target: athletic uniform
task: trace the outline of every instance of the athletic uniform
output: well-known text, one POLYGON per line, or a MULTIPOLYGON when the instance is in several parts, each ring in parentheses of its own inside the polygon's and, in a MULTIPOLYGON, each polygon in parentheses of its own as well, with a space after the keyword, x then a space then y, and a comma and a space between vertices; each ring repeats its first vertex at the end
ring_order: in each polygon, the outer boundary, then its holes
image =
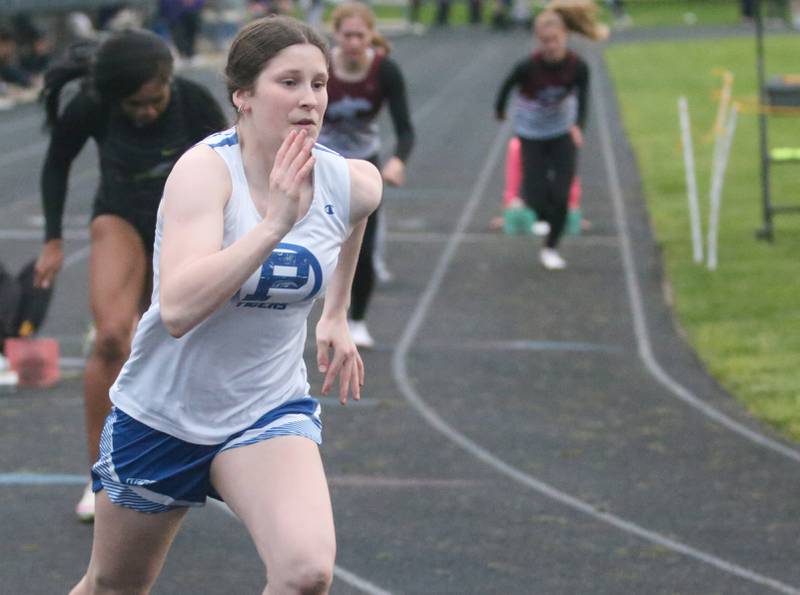
POLYGON ((89 138, 93 138, 97 144, 100 164, 100 181, 93 205, 92 219, 102 214, 114 214, 128 221, 138 232, 148 253, 152 251, 157 210, 167 176, 182 153, 209 134, 227 127, 226 119, 217 103, 205 88, 191 81, 176 77, 172 86, 170 103, 164 112, 154 123, 138 128, 117 108, 103 106, 86 91, 81 91, 68 102, 53 127, 41 179, 42 196, 46 222, 46 240, 61 238, 62 222, 70 166, 89 138))
MULTIPOLYGON (((333 68, 328 83, 328 104, 318 142, 335 150, 347 158, 365 159, 380 167, 379 154, 381 147, 377 117, 385 101, 389 103, 389 109, 397 139, 394 155, 405 163, 413 146, 414 134, 409 115, 404 82, 399 68, 393 60, 379 52, 375 52, 370 66, 364 78, 358 81, 344 81, 337 77, 333 68)), ((355 320, 363 320, 374 283, 373 256, 378 215, 377 209, 368 219, 354 278, 351 300, 350 317, 355 320)))
MULTIPOLYGON (((146 511, 160 511, 175 506, 202 505, 207 495, 215 495, 207 479, 212 458, 222 450, 256 442, 275 435, 300 435, 320 443, 319 404, 308 395, 309 387, 303 356, 308 315, 316 298, 321 296, 337 265, 341 245, 349 235, 349 171, 346 159, 318 144, 312 151, 315 157, 313 198, 308 213, 292 228, 266 260, 231 299, 179 340, 170 336, 161 320, 159 298, 159 257, 163 220, 159 215, 153 259, 154 283, 151 305, 137 327, 130 356, 109 394, 114 405, 101 438, 101 455, 93 470, 95 492, 104 486, 113 502, 146 511)), ((262 221, 250 196, 235 128, 203 139, 225 162, 231 175, 232 193, 224 209, 224 234, 221 248, 228 247, 262 221)))
POLYGON ((571 50, 560 62, 546 62, 538 51, 517 64, 501 86, 495 105, 497 116, 504 116, 507 101, 512 88, 518 90, 515 102, 514 131, 521 141, 523 169, 522 196, 530 208, 534 209, 540 218, 550 223, 550 232, 546 241, 547 248, 555 248, 563 230, 566 219, 569 191, 576 171, 576 148, 570 134, 571 127, 577 125, 583 129, 586 120, 589 71, 585 62, 571 50))

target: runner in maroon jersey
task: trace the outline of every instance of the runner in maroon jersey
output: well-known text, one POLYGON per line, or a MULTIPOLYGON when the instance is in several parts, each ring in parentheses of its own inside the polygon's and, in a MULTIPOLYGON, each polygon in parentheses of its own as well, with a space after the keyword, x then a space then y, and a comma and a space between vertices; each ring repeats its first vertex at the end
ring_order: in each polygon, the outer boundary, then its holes
MULTIPOLYGON (((389 56, 389 45, 376 31, 374 15, 369 7, 357 2, 347 2, 338 6, 332 16, 336 44, 332 53, 332 62, 328 88, 329 102, 319 142, 348 158, 367 159, 380 168, 380 155, 381 147, 377 117, 384 103, 388 103, 397 141, 393 155, 381 169, 384 181, 391 186, 402 186, 405 182, 405 164, 413 146, 414 134, 410 119, 403 78, 399 67, 389 56)), ((375 344, 366 326, 365 317, 375 278, 373 261, 378 223, 378 212, 374 212, 368 221, 353 285, 350 312, 351 333, 356 344, 361 347, 370 347, 375 344)))

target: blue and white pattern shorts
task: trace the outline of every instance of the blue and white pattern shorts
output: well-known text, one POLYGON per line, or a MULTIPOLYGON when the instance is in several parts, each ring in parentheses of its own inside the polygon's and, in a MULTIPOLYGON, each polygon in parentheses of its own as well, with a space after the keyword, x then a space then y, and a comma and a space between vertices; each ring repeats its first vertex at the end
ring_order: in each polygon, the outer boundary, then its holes
POLYGON ((101 437, 99 458, 92 468, 93 492, 105 489, 110 500, 116 504, 142 512, 155 513, 183 507, 203 506, 208 496, 221 499, 210 483, 210 466, 215 456, 226 450, 260 442, 278 436, 301 436, 321 444, 320 404, 315 398, 307 397, 286 403, 268 412, 249 427, 231 436, 222 443, 214 445, 201 445, 189 443, 154 429, 134 419, 118 408, 113 407, 106 420, 101 437))

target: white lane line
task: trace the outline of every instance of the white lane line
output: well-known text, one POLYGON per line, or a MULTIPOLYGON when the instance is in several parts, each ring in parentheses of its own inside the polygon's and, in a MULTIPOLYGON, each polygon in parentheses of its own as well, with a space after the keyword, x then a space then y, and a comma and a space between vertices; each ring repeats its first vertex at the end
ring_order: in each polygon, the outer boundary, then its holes
POLYGON ((35 142, 22 149, 6 153, 0 157, 0 168, 8 167, 10 165, 19 161, 26 160, 38 154, 43 154, 48 144, 47 140, 35 142))
POLYGON ((464 81, 474 77, 473 71, 478 72, 485 72, 486 69, 483 63, 494 58, 494 54, 498 51, 498 46, 495 46, 492 52, 481 52, 481 58, 467 63, 460 71, 453 76, 449 78, 447 85, 441 89, 420 107, 414 110, 413 117, 413 121, 416 128, 422 128, 422 123, 428 116, 441 111, 448 111, 445 109, 440 109, 440 105, 445 103, 452 104, 453 98, 455 94, 453 90, 457 89, 462 86, 464 81))
POLYGON ((506 146, 510 126, 507 122, 498 132, 471 194, 452 235, 437 263, 430 280, 404 330, 392 359, 392 369, 395 382, 403 396, 428 424, 474 457, 517 482, 557 502, 622 531, 723 571, 782 593, 800 595, 800 589, 796 588, 680 542, 599 509, 528 474, 505 462, 451 426, 418 394, 410 380, 407 365, 408 352, 442 284, 453 257, 481 199, 485 194, 491 175, 497 168, 506 146))
MULTIPOLYGON (((451 234, 434 232, 403 232, 389 231, 386 236, 386 241, 398 243, 443 243, 449 240, 451 234)), ((576 237, 568 235, 562 239, 571 247, 598 247, 605 246, 617 248, 619 242, 617 236, 584 235, 576 237)), ((504 243, 511 241, 529 241, 534 236, 522 236, 518 238, 512 238, 500 232, 490 232, 479 232, 465 233, 461 243, 491 242, 504 243)))
MULTIPOLYGON (((0 213, 6 216, 11 212, 33 204, 41 208, 39 200, 41 191, 37 191, 13 202, 6 205, 0 205, 0 213)), ((86 169, 70 174, 68 194, 75 192, 85 181, 92 179, 97 176, 98 170, 96 166, 91 166, 86 169)))
POLYGON ((425 478, 409 477, 366 476, 352 474, 354 475, 332 476, 327 479, 330 486, 337 487, 358 487, 381 488, 446 488, 461 489, 478 486, 482 483, 474 480, 425 478))
POLYGON ((23 130, 27 132, 34 128, 41 130, 44 122, 44 113, 37 112, 32 115, 16 118, 14 120, 4 121, 0 126, 0 133, 6 136, 14 132, 23 131, 23 130))
POLYGON ((593 352, 621 354, 625 351, 622 347, 615 345, 584 342, 549 341, 536 340, 473 341, 465 340, 457 342, 437 343, 432 342, 418 343, 415 346, 417 350, 436 350, 445 351, 450 350, 461 351, 542 351, 565 352, 593 352))
POLYGON ((72 253, 65 258, 63 263, 62 270, 70 267, 85 259, 89 255, 91 251, 91 245, 87 245, 72 253))
MULTIPOLYGON (((0 229, 0 240, 35 241, 42 241, 43 237, 43 233, 42 229, 0 229)), ((63 232, 63 239, 68 240, 88 240, 90 236, 88 229, 65 229, 63 232)), ((88 222, 88 215, 86 218, 88 222)))
MULTIPOLYGON (((343 475, 328 477, 328 484, 334 487, 402 489, 430 488, 459 489, 480 485, 481 481, 469 480, 402 477, 366 476, 360 475, 343 475)), ((51 485, 86 485, 86 475, 56 473, 9 472, 4 473, 0 472, 0 486, 10 486, 17 487, 51 485)))
MULTIPOLYGON (((391 595, 389 591, 383 589, 337 564, 334 568, 334 574, 336 578, 368 595, 391 595)), ((224 503, 214 499, 209 498, 208 503, 212 506, 222 511, 226 514, 239 521, 239 519, 233 511, 224 503)))
POLYGON ((20 472, 16 473, 0 473, 0 486, 28 486, 51 485, 86 485, 87 479, 87 475, 65 474, 33 473, 20 472))
MULTIPOLYGON (((639 280, 636 273, 636 265, 628 223, 628 219, 620 182, 617 163, 608 123, 608 112, 604 98, 597 85, 593 85, 593 93, 597 111, 597 117, 609 188, 614 209, 615 222, 620 236, 620 250, 623 263, 625 280, 633 321, 639 356, 646 368, 656 380, 678 398, 716 422, 747 439, 800 463, 800 452, 755 431, 734 420, 701 399, 670 376, 662 367, 654 355, 639 280)), ((594 70, 599 73, 601 66, 595 57, 592 61, 594 70)))
POLYGON ((344 582, 368 595, 392 595, 389 591, 383 589, 349 571, 337 564, 334 568, 334 575, 344 582))
POLYGON ((85 368, 86 359, 83 357, 59 357, 59 365, 60 369, 72 370, 85 368))

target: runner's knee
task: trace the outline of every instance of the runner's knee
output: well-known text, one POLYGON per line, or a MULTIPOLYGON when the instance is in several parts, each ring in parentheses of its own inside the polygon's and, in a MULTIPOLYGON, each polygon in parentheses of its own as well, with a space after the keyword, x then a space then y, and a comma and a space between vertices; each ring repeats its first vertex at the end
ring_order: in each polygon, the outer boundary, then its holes
POLYGON ((319 595, 327 593, 332 582, 334 561, 333 556, 321 550, 315 553, 311 551, 300 553, 281 563, 278 568, 269 570, 269 582, 271 589, 278 593, 290 593, 298 595, 319 595))
POLYGON ((94 594, 123 595, 148 595, 156 579, 155 573, 152 576, 147 573, 143 573, 136 576, 132 576, 127 573, 123 574, 118 574, 111 572, 95 571, 87 574, 87 583, 89 588, 89 592, 94 594))
POLYGON ((94 351, 95 355, 106 361, 115 361, 127 357, 130 349, 131 333, 130 324, 99 324, 96 331, 94 351))

